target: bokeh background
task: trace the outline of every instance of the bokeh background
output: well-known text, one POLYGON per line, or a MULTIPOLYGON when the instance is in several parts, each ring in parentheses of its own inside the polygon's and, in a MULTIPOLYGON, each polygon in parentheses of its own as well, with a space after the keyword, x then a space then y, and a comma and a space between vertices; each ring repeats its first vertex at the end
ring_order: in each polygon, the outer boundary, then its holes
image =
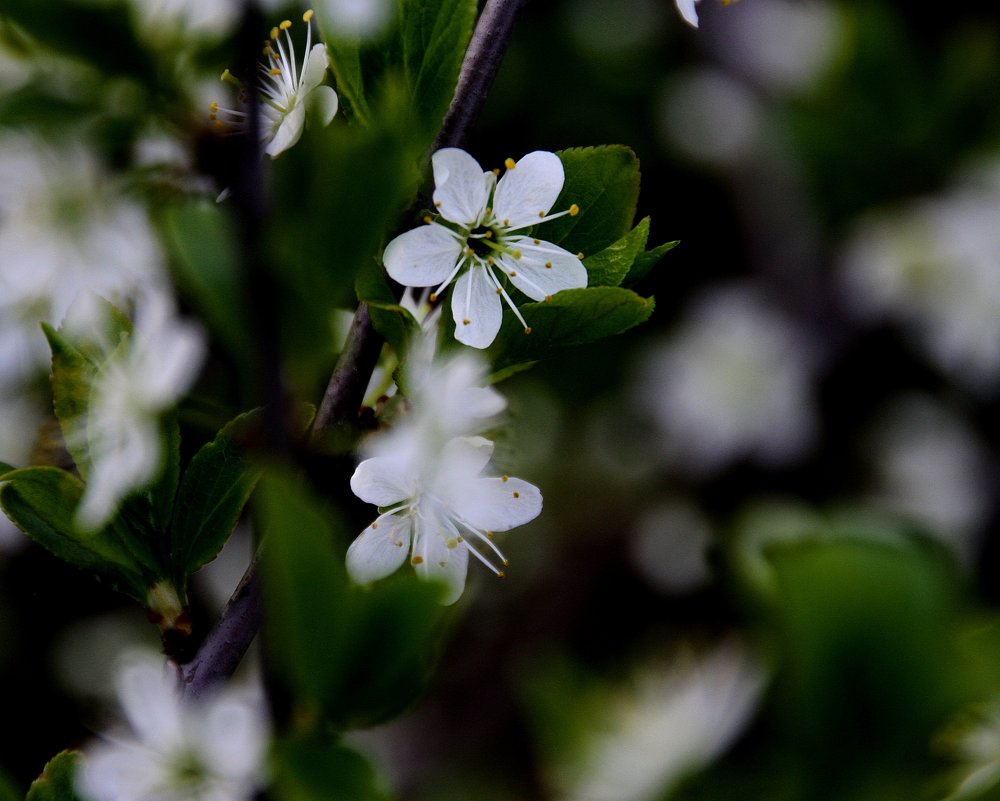
MULTIPOLYGON (((534 150, 617 143, 634 148, 643 169, 639 216, 651 216, 651 243, 681 241, 635 289, 657 299, 651 322, 620 337, 565 353, 500 385, 510 400, 510 426, 499 434, 500 463, 542 487, 547 505, 541 519, 504 539, 511 568, 502 584, 480 570, 452 615, 427 697, 399 720, 347 736, 374 761, 392 797, 414 801, 530 799, 897 799, 1000 796, 1000 629, 997 625, 1000 341, 1000 27, 992 3, 902 4, 881 0, 701 0, 701 29, 687 27, 667 0, 539 0, 527 3, 500 74, 467 147, 485 166, 534 150)), ((100 718, 111 653, 131 642, 157 643, 142 614, 10 531, 0 561, 0 671, 5 735, 0 764, 21 791, 54 752, 84 740, 100 718)), ((162 97, 141 97, 156 81, 110 77, 98 67, 63 64, 5 18, 0 2, 0 165, 13 183, 44 134, 86 174, 92 116, 101 108, 101 173, 79 178, 91 193, 149 172, 188 191, 213 191, 200 162, 198 119, 162 74, 162 97)), ((39 411, 45 378, 21 351, 13 315, 1 299, 0 459, 15 464, 48 457, 52 423, 39 411)), ((121 15, 121 29, 77 32, 95 49, 140 48, 154 71, 192 29, 151 27, 149 11, 121 15)), ((209 621, 238 578, 251 547, 241 531, 197 587, 198 620, 209 621)), ((226 21, 218 24, 196 55, 187 99, 209 97, 211 78, 230 56, 226 21)), ((0 215, 4 248, 59 235, 35 215, 23 221, 43 228, 10 245, 13 214, 0 215)), ((206 395, 226 385, 232 369, 222 352, 202 385, 206 395)), ((108 233, 131 225, 106 202, 108 233)), ((206 426, 214 411, 192 405, 187 422, 206 426)))

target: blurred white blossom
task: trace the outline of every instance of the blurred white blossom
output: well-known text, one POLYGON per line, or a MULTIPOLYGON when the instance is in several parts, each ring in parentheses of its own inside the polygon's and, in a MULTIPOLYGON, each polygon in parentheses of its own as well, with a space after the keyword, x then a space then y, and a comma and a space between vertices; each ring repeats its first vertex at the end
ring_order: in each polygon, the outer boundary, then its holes
POLYGON ((317 0, 315 6, 325 33, 334 38, 352 38, 363 39, 376 36, 386 29, 395 12, 394 5, 390 0, 317 0))
POLYGON ((702 656, 689 655, 662 671, 649 668, 634 679, 629 688, 612 699, 604 719, 594 721, 594 730, 583 733, 590 741, 580 761, 565 765, 557 775, 560 801, 655 801, 664 798, 681 779, 704 768, 724 752, 742 732, 755 711, 765 683, 765 670, 738 641, 726 641, 702 656))
POLYGON ((991 509, 990 475, 987 456, 974 434, 958 415, 931 399, 920 396, 908 396, 896 400, 883 410, 871 431, 865 451, 871 455, 874 474, 873 500, 894 511, 914 517, 949 544, 965 564, 971 564, 975 556, 976 539, 991 509))
POLYGON ((232 31, 241 13, 241 4, 232 0, 129 0, 134 26, 148 43, 165 47, 177 47, 192 40, 221 38, 232 31))
POLYGON ((807 340, 791 322, 761 299, 751 286, 732 286, 714 291, 692 304, 673 335, 650 348, 641 362, 634 389, 636 400, 658 425, 664 458, 681 468, 697 473, 717 470, 745 457, 766 465, 787 465, 805 454, 817 433, 811 386, 814 355, 807 340))
POLYGON ((172 407, 189 389, 197 376, 206 352, 204 336, 197 326, 178 319, 169 295, 154 292, 144 297, 138 306, 134 329, 128 340, 120 345, 101 368, 93 386, 87 411, 86 438, 91 465, 84 494, 77 512, 78 522, 87 529, 97 528, 107 521, 127 494, 146 485, 155 478, 161 466, 162 454, 160 415, 172 407))
POLYGON ((968 173, 944 192, 870 216, 859 223, 845 247, 841 264, 841 276, 849 308, 866 319, 893 318, 936 365, 961 386, 977 392, 994 392, 1000 383, 1000 227, 995 223, 1000 215, 1000 164, 986 164, 968 173))
POLYGON ((175 669, 152 655, 133 655, 125 661, 116 676, 117 694, 129 728, 110 732, 84 748, 84 758, 76 777, 76 792, 89 801, 249 801, 263 785, 267 777, 266 763, 269 729, 260 694, 231 687, 195 704, 185 702, 180 696, 175 669))
POLYGON ((628 542, 628 551, 636 571, 658 590, 670 594, 683 594, 697 589, 708 581, 710 574, 707 551, 714 541, 713 527, 709 519, 689 502, 677 498, 660 502, 643 511, 628 542))

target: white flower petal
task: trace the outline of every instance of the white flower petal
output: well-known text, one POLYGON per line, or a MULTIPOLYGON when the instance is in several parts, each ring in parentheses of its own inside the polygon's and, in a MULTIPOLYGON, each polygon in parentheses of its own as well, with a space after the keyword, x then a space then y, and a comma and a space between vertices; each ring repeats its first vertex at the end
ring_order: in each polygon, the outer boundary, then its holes
POLYGON ((387 514, 380 515, 375 522, 361 533, 348 548, 346 559, 347 569, 353 580, 360 584, 367 584, 391 574, 403 564, 409 551, 410 541, 414 518, 407 514, 387 514))
POLYGON ((305 107, 303 103, 296 102, 282 117, 272 139, 265 148, 265 152, 272 158, 276 158, 281 153, 294 145, 300 138, 304 127, 305 117, 305 107))
POLYGON ((512 247, 521 251, 521 259, 516 259, 506 254, 502 257, 501 266, 514 285, 527 296, 540 302, 564 289, 587 287, 588 278, 586 268, 577 256, 555 245, 543 241, 537 247, 545 250, 537 250, 530 238, 518 236, 507 239, 512 247))
POLYGON ((502 318, 502 302, 494 283, 486 273, 487 267, 480 265, 474 265, 459 277, 453 289, 451 307, 456 326, 455 336, 457 340, 471 347, 484 349, 492 343, 500 329, 502 318))
POLYGON ((209 700, 204 720, 198 728, 199 753, 207 766, 216 774, 231 781, 242 782, 251 777, 262 778, 269 733, 267 720, 262 711, 263 698, 245 693, 241 694, 229 693, 209 700))
POLYGON ((171 785, 167 766, 160 755, 155 752, 132 743, 98 743, 88 749, 74 777, 75 788, 80 797, 92 801, 127 801, 155 797, 171 785))
POLYGON ((383 255, 383 262, 388 273, 392 278, 404 286, 417 287, 437 286, 447 278, 462 257, 463 243, 450 232, 440 225, 427 225, 402 233, 387 244, 383 255))
POLYGON ((480 477, 465 487, 461 495, 454 498, 453 504, 456 512, 468 523, 478 529, 488 531, 504 531, 525 524, 539 515, 542 508, 542 497, 538 488, 526 481, 516 478, 480 477))
POLYGON ((441 604, 449 605, 457 601, 463 592, 466 579, 468 563, 468 552, 467 547, 453 539, 438 522, 416 518, 416 527, 412 561, 419 578, 442 582, 446 588, 441 604))
POLYGON ((686 22, 696 28, 698 27, 698 17, 695 5, 698 0, 676 0, 676 5, 679 12, 686 22))
POLYGON ((416 482, 408 460, 394 458, 388 455, 372 457, 361 462, 356 469, 350 481, 351 488, 355 495, 364 501, 382 507, 389 506, 413 497, 416 491, 416 482))
POLYGON ((328 64, 327 47, 323 44, 319 43, 314 45, 306 56, 303 64, 298 89, 300 98, 313 91, 323 82, 328 64))
POLYGON ((526 155, 504 174, 497 184, 493 204, 493 216, 507 228, 516 229, 536 224, 540 216, 548 213, 561 192, 565 178, 564 168, 560 159, 553 153, 545 151, 536 151, 526 155))
POLYGON ((433 153, 432 160, 435 188, 433 199, 438 212, 446 219, 469 228, 477 226, 483 218, 488 201, 491 184, 478 162, 469 154, 459 148, 446 148, 433 153))
POLYGON ((332 87, 323 85, 318 87, 309 94, 308 103, 310 110, 315 110, 318 119, 323 126, 328 125, 333 119, 339 107, 339 100, 337 94, 332 87))
POLYGON ((161 752, 167 752, 182 747, 185 740, 178 688, 164 666, 151 659, 142 658, 126 663, 116 676, 117 694, 129 724, 141 741, 161 752))
POLYGON ((465 436, 453 438, 445 444, 440 455, 440 468, 439 473, 447 477, 448 482, 454 482, 464 477, 472 478, 478 476, 487 465, 493 453, 495 446, 493 442, 481 436, 465 436))

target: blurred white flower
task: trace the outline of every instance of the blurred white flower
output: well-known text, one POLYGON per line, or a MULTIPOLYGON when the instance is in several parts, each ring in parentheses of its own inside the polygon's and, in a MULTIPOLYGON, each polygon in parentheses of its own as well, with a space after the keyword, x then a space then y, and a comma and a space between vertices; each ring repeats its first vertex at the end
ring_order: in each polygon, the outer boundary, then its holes
POLYGON ((953 548, 963 564, 971 565, 975 557, 978 535, 989 514, 992 503, 991 482, 987 456, 982 446, 958 415, 930 399, 919 396, 909 396, 897 400, 884 409, 872 429, 866 449, 873 459, 875 485, 872 489, 872 499, 891 510, 917 518, 953 548))
POLYGON ((688 502, 679 498, 660 502, 643 512, 628 542, 628 551, 636 571, 658 590, 670 594, 683 594, 697 589, 707 582, 711 574, 707 551, 715 539, 712 525, 705 515, 688 502))
POLYGON ((682 468, 696 473, 717 470, 746 457, 767 465, 787 464, 804 455, 814 439, 816 424, 811 385, 813 357, 802 334, 778 312, 767 305, 751 287, 733 286, 712 292, 693 304, 674 335, 649 349, 641 363, 634 389, 637 402, 658 424, 664 458, 682 468))
POLYGON ((954 789, 942 801, 967 801, 992 797, 987 792, 1000 784, 1000 699, 994 698, 989 701, 965 709, 936 739, 936 749, 960 763, 953 773, 954 789))
POLYGON ((506 279, 531 299, 542 302, 563 289, 587 286, 587 273, 580 256, 548 242, 514 232, 579 211, 575 204, 565 211, 548 214, 563 188, 566 173, 556 154, 537 150, 518 161, 506 160, 507 173, 498 181, 494 172, 485 172, 474 158, 458 148, 444 148, 431 157, 436 187, 433 197, 438 219, 427 216, 427 225, 401 234, 386 245, 383 259, 388 274, 406 287, 435 287, 431 301, 454 281, 451 304, 458 342, 480 349, 490 346, 500 329, 504 299, 528 333, 530 329, 505 288, 506 279))
POLYGON ((392 0, 317 0, 316 4, 324 32, 336 38, 363 39, 376 36, 384 30, 393 17, 394 9, 392 0))
POLYGON ((185 702, 179 695, 176 672, 153 656, 133 656, 121 667, 116 676, 117 695, 128 723, 128 730, 112 732, 87 747, 74 784, 81 798, 93 801, 249 801, 266 781, 266 755, 269 739, 269 727, 260 695, 229 689, 194 705, 185 702))
POLYGON ((347 568, 353 579, 364 585, 390 574, 402 565, 407 556, 421 578, 443 582, 447 588, 442 603, 449 604, 457 600, 464 588, 469 552, 500 577, 504 574, 491 560, 506 564, 503 554, 493 542, 493 532, 505 531, 533 520, 541 512, 542 498, 538 488, 528 482, 507 476, 487 477, 481 475, 492 455, 494 444, 481 437, 460 437, 451 440, 440 449, 428 450, 415 443, 408 449, 398 435, 392 439, 397 449, 363 461, 352 476, 351 489, 362 500, 386 510, 348 547, 347 568))
MULTIPOLYGON (((294 45, 289 31, 292 26, 291 20, 285 20, 271 30, 269 40, 264 49, 265 60, 260 65, 260 78, 253 88, 260 93, 261 133, 261 141, 266 143, 265 152, 273 158, 297 143, 305 126, 307 109, 315 109, 322 125, 329 125, 338 109, 338 97, 333 88, 324 84, 328 63, 327 49, 324 44, 311 45, 313 11, 309 10, 302 15, 307 29, 305 51, 300 71, 294 45)), ((217 125, 241 128, 247 124, 247 112, 220 107, 217 103, 212 103, 210 117, 217 125)), ((246 92, 245 86, 226 69, 221 78, 239 87, 242 95, 246 92)))
POLYGON ((1000 228, 995 224, 1000 212, 1000 164, 986 164, 967 174, 944 193, 868 217, 857 226, 844 249, 840 273, 849 308, 864 319, 895 318, 934 363, 960 385, 977 392, 994 392, 1000 384, 1000 228))
POLYGON ((197 39, 218 39, 231 32, 240 16, 242 6, 233 0, 130 0, 134 26, 147 42, 167 48, 175 48, 197 39))
POLYGON ((197 327, 176 317, 171 299, 164 293, 153 293, 142 297, 137 310, 134 329, 127 342, 121 344, 102 367, 92 388, 85 429, 91 465, 84 494, 77 512, 77 521, 85 528, 94 530, 106 522, 126 495, 152 481, 161 467, 162 453, 160 415, 174 405, 193 383, 204 359, 206 348, 203 334, 197 327))
POLYGON ((650 669, 636 677, 630 688, 612 701, 605 721, 595 721, 595 730, 583 733, 591 741, 580 762, 569 763, 557 776, 561 801, 653 801, 664 798, 681 779, 702 769, 723 753, 744 729, 756 709, 766 678, 764 669, 740 643, 728 640, 701 657, 684 659, 663 672, 650 669))
POLYGON ((60 323, 72 303, 83 293, 92 292, 122 306, 146 287, 165 283, 159 246, 144 208, 117 192, 113 180, 101 170, 91 153, 78 145, 57 149, 22 136, 4 134, 0 136, 0 388, 15 386, 49 364, 49 350, 39 322, 60 323))

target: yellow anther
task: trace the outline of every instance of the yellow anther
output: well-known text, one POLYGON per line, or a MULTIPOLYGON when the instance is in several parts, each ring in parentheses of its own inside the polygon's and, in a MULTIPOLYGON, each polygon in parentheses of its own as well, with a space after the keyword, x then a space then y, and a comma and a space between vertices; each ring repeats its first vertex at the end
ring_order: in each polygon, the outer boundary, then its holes
POLYGON ((485 532, 487 539, 492 540, 493 540, 495 536, 493 531, 487 531, 485 532))
POLYGON ((501 171, 497 168, 494 168, 492 171, 495 176, 499 176, 500 172, 501 171))
POLYGON ((532 333, 532 328, 530 327, 525 327, 524 332, 527 335, 532 333))
POLYGON ((517 275, 516 271, 511 271, 509 274, 512 278, 517 276, 517 275))
POLYGON ((533 244, 538 245, 542 244, 541 243, 541 240, 536 238, 534 239, 533 240, 533 244))
POLYGON ((278 38, 279 34, 279 30, 277 27, 273 27, 270 32, 270 37, 272 40, 276 40, 278 38))
POLYGON ((469 247, 465 250, 466 255, 467 255, 471 256, 476 254, 473 248, 469 247))
POLYGON ((438 299, 438 295, 435 293, 431 293, 428 298, 431 303, 436 302, 438 299))
POLYGON ((574 203, 570 206, 569 211, 569 216, 576 216, 580 210, 578 205, 574 203))
POLYGON ((282 71, 278 68, 272 68, 268 71, 270 75, 280 75, 282 71))
POLYGON ((511 170, 515 168, 516 162, 511 158, 507 158, 504 162, 506 169, 511 170))
POLYGON ((217 113, 218 109, 218 102, 214 101, 213 100, 210 104, 209 109, 212 114, 213 114, 217 113))
POLYGON ((522 257, 522 252, 518 250, 513 250, 512 254, 515 260, 520 260, 522 257))
POLYGON ((286 19, 279 24, 279 28, 284 31, 289 29, 292 25, 291 21, 286 19))
POLYGON ((545 214, 545 212, 544 210, 540 210, 538 213, 539 218, 544 218, 545 214))
POLYGON ((426 214, 423 218, 423 222, 426 224, 430 224, 433 220, 431 216, 426 214))
POLYGON ((454 539, 450 539, 446 541, 446 547, 450 549, 454 549, 458 544, 456 540, 454 539))
POLYGON ((302 18, 305 23, 310 22, 314 15, 314 11, 312 9, 305 11, 302 18))
POLYGON ((584 256, 583 252, 578 252, 576 255, 579 260, 583 260, 584 258, 584 256))
POLYGON ((440 208, 442 205, 442 201, 436 201, 434 204, 435 208, 440 208))
POLYGON ((484 238, 488 239, 492 239, 493 235, 493 230, 489 230, 485 232, 484 237, 484 238))
POLYGON ((468 319, 463 319, 463 325, 468 325, 472 322, 468 319))
POLYGON ((495 291, 498 296, 501 295, 502 295, 502 291, 498 286, 495 291))
POLYGON ((420 555, 416 555, 411 558, 411 564, 415 566, 423 563, 423 559, 420 555))
POLYGON ((509 481, 509 475, 504 474, 501 477, 502 482, 505 482, 509 481))
POLYGON ((546 262, 544 266, 549 269, 550 269, 554 266, 553 265, 551 261, 547 262, 546 262))
POLYGON ((488 256, 487 259, 487 264, 491 266, 495 265, 495 261, 492 256, 488 256))
POLYGON ((515 498, 515 499, 520 497, 520 493, 516 491, 515 490, 512 494, 513 498, 515 498))
POLYGON ((503 225, 506 227, 510 225, 510 222, 508 218, 505 218, 503 221, 503 225))
POLYGON ((498 571, 497 576, 499 579, 503 579, 506 577, 506 573, 503 571, 498 571))
POLYGON ((553 296, 551 295, 546 295, 545 297, 545 301, 548 302, 550 302, 551 301, 553 296))
POLYGON ((374 521, 371 525, 370 527, 373 529, 377 529, 378 528, 378 524, 377 521, 374 521))

